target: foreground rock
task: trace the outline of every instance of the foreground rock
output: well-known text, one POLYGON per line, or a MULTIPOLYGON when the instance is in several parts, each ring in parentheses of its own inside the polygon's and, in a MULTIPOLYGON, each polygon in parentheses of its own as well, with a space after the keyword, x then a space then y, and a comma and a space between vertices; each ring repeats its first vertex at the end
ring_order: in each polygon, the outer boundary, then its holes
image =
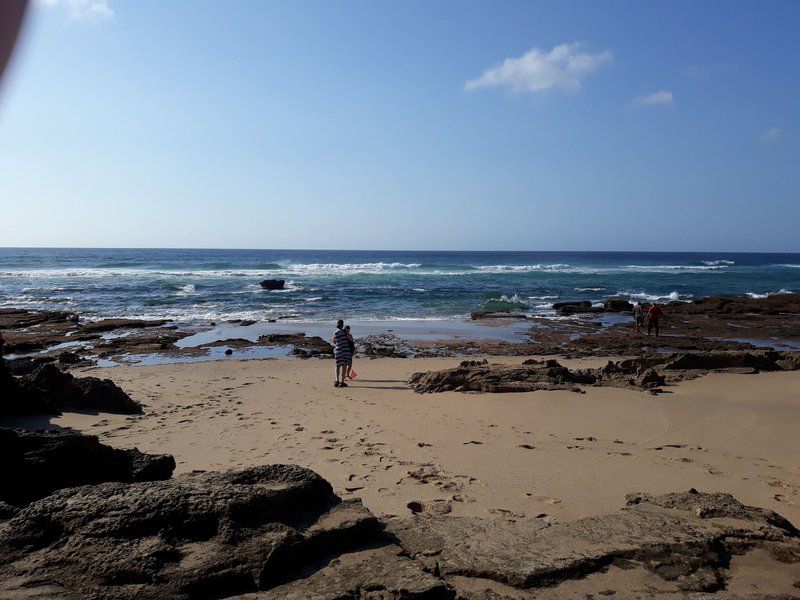
POLYGON ((0 391, 2 395, 0 402, 0 415, 57 414, 65 410, 90 410, 126 414, 138 414, 142 412, 142 406, 131 398, 111 380, 92 377, 77 378, 50 363, 41 365, 28 374, 17 378, 10 375, 4 364, 0 364, 0 391))
POLYGON ((443 582, 422 570, 421 565, 401 555, 400 549, 388 543, 376 518, 357 501, 340 501, 326 481, 308 469, 290 465, 270 465, 225 473, 194 472, 169 481, 134 483, 108 483, 61 490, 24 508, 0 530, 0 595, 24 592, 46 597, 161 598, 217 598, 277 588, 269 597, 320 598, 399 597, 451 598, 443 582), (327 576, 310 575, 327 564, 327 576), (359 553, 334 562, 330 561, 356 549, 359 553), (369 596, 374 590, 383 590, 383 596, 369 596))
POLYGON ((0 428, 0 481, 4 482, 0 490, 0 501, 19 507, 46 496, 59 489, 109 481, 131 482, 169 479, 175 467, 173 456, 144 454, 135 449, 117 449, 101 444, 97 437, 66 431, 27 431, 15 429, 0 428))
POLYGON ((523 596, 499 593, 495 583, 508 590, 536 590, 607 571, 611 567, 642 570, 658 575, 658 589, 650 589, 644 597, 692 592, 712 592, 725 589, 729 573, 730 557, 760 548, 784 565, 800 561, 800 542, 797 531, 790 523, 774 512, 743 505, 728 494, 702 494, 692 490, 688 492, 654 497, 639 493, 629 497, 629 506, 613 514, 549 525, 540 519, 501 520, 489 521, 466 517, 417 517, 390 521, 388 529, 408 555, 416 559, 453 586, 460 597, 518 598, 523 596), (481 580, 494 595, 479 594, 481 580))

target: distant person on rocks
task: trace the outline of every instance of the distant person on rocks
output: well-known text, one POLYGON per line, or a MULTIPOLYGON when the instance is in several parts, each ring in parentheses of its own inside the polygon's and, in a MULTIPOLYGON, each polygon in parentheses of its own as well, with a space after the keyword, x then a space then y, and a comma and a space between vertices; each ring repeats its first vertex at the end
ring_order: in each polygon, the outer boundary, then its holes
POLYGON ((645 317, 644 308, 641 301, 637 301, 633 308, 633 314, 635 321, 636 331, 639 332, 644 324, 645 317))
POLYGON ((649 336, 654 328, 656 337, 660 336, 659 335, 659 320, 665 315, 661 309, 657 304, 650 305, 647 315, 647 332, 649 336))
POLYGON ((352 364, 352 353, 350 345, 350 340, 352 339, 344 328, 344 323, 342 319, 337 320, 336 329, 332 335, 331 342, 334 348, 334 355, 336 366, 336 376, 335 387, 347 387, 345 380, 347 374, 352 364))
POLYGON ((352 336, 350 326, 348 325, 344 328, 347 334, 348 338, 348 344, 350 349, 351 355, 351 359, 349 364, 347 367, 346 377, 352 380, 354 371, 353 370, 353 359, 355 355, 355 342, 352 336))

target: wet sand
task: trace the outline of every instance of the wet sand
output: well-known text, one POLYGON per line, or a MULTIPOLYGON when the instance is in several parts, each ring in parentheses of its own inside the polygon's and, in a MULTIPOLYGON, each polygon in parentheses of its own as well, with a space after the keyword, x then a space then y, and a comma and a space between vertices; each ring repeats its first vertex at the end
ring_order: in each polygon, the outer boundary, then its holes
MULTIPOLYGON (((334 389, 332 360, 227 361, 87 370, 86 374, 111 378, 146 408, 143 417, 67 413, 49 422, 99 435, 102 441, 118 447, 138 447, 141 451, 174 454, 178 473, 198 469, 227 469, 267 463, 294 463, 311 468, 330 481, 342 497, 359 497, 377 515, 405 515, 412 500, 449 502, 453 515, 500 516, 512 514, 562 521, 614 511, 625 503, 625 494, 637 491, 659 493, 689 489, 729 492, 745 503, 772 509, 800 524, 800 435, 800 372, 752 374, 714 374, 669 388, 663 395, 612 388, 586 388, 586 394, 558 391, 511 394, 414 394, 404 383, 412 372, 456 366, 458 358, 356 360, 357 378, 349 388, 334 389)), ((597 366, 605 360, 562 361, 569 366, 597 366)), ((493 361, 515 363, 522 359, 504 357, 493 361)))

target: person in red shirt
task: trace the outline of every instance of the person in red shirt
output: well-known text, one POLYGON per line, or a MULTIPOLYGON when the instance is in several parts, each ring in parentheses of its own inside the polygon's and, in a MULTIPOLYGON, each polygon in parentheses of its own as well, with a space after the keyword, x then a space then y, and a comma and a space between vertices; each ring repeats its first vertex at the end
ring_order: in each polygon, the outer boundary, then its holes
POLYGON ((657 304, 650 305, 647 315, 647 332, 649 336, 654 328, 656 337, 660 336, 659 335, 659 320, 665 315, 661 309, 657 304))

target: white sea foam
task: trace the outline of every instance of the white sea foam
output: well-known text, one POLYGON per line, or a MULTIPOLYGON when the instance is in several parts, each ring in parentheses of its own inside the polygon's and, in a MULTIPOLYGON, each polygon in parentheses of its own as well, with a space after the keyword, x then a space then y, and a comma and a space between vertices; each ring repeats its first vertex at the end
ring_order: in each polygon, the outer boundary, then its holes
POLYGON ((735 261, 720 259, 721 260, 702 261, 704 265, 711 266, 723 266, 736 265, 735 261))
POLYGON ((778 295, 790 294, 794 294, 795 292, 785 289, 780 289, 779 291, 773 292, 760 293, 750 292, 747 293, 748 296, 755 299, 763 299, 771 296, 778 295))
POLYGON ((725 269, 730 265, 723 264, 689 265, 637 265, 626 265, 625 269, 633 271, 652 272, 676 272, 685 271, 689 272, 716 271, 725 269))
POLYGON ((800 269, 800 264, 794 264, 788 263, 790 264, 780 264, 774 265, 774 266, 786 268, 796 268, 800 269))
POLYGON ((574 291, 579 292, 598 292, 605 291, 606 288, 602 287, 586 287, 582 288, 574 288, 574 291))
POLYGON ((691 295, 686 294, 685 298, 681 298, 680 294, 676 291, 673 291, 668 294, 656 294, 644 292, 618 291, 615 296, 627 297, 633 299, 643 300, 651 302, 684 300, 691 297, 691 295))
POLYGON ((177 296, 182 296, 182 297, 194 295, 196 294, 196 289, 194 284, 186 284, 188 285, 181 286, 175 294, 177 296))

